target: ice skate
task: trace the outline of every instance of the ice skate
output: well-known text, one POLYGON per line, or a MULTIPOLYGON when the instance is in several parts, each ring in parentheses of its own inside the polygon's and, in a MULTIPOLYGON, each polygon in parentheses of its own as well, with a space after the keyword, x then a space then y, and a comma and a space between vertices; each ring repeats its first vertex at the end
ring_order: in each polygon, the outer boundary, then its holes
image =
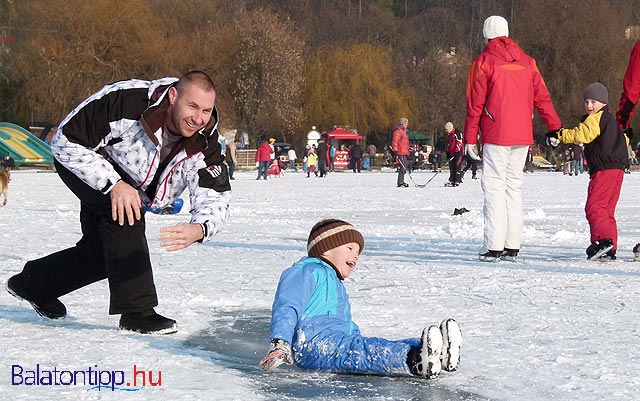
POLYGON ((517 262, 518 260, 517 256, 518 258, 519 249, 515 249, 505 248, 502 253, 500 257, 501 261, 517 262))
POLYGON ((411 373, 428 379, 433 379, 438 376, 442 368, 441 358, 443 345, 443 337, 440 330, 437 326, 433 325, 424 329, 422 335, 420 344, 417 348, 417 352, 412 356, 410 352, 409 361, 411 373))
POLYGON ((491 250, 485 249, 487 248, 483 246, 479 251, 479 260, 483 262, 497 262, 501 260, 501 255, 502 257, 503 251, 501 250, 491 250))
POLYGON ((617 260, 616 251, 612 249, 602 255, 598 258, 597 259, 598 261, 605 262, 615 261, 617 260))
POLYGON ((455 320, 450 318, 443 321, 440 326, 440 330, 443 338, 443 342, 441 360, 442 369, 449 372, 453 372, 458 369, 460 362, 460 350, 462 343, 462 334, 459 326, 455 320))
POLYGON ((611 239, 603 239, 596 241, 592 242, 590 246, 586 250, 587 260, 592 260, 597 259, 609 251, 613 248, 613 243, 611 239))

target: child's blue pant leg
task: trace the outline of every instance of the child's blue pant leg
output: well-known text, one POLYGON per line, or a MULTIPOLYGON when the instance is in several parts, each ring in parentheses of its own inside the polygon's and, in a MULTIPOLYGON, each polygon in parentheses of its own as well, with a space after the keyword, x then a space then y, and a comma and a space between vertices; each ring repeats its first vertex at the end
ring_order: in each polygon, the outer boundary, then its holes
POLYGON ((411 374, 407 364, 407 355, 411 347, 419 345, 420 340, 416 338, 395 341, 391 341, 383 338, 369 337, 363 337, 359 335, 348 335, 341 332, 331 332, 325 335, 316 336, 312 341, 303 344, 302 348, 294 347, 294 357, 297 365, 304 369, 328 371, 341 373, 394 375, 411 374))

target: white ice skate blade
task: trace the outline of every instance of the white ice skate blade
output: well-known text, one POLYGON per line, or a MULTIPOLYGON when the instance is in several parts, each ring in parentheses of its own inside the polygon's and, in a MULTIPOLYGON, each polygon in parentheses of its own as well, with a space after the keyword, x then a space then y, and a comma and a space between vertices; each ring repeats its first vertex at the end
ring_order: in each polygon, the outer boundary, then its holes
POLYGON ((613 244, 610 246, 606 246, 608 247, 603 248, 594 254, 592 257, 586 259, 589 260, 597 260, 603 255, 609 251, 613 248, 613 244))

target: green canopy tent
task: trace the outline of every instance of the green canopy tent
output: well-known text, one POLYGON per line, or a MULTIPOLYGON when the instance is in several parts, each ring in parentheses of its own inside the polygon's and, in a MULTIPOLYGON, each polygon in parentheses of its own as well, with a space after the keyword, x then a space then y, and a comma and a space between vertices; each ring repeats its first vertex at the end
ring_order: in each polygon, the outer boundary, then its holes
POLYGON ((409 132, 408 137, 411 143, 421 143, 426 142, 431 140, 431 136, 427 134, 418 132, 409 132))

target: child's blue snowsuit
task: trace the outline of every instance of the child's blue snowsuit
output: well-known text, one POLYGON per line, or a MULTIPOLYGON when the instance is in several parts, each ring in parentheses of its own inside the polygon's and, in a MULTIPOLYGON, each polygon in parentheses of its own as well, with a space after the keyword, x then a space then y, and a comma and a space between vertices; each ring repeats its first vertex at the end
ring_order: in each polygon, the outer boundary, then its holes
POLYGON ((329 371, 340 373, 351 373, 393 375, 411 374, 407 363, 407 355, 411 347, 419 345, 420 340, 416 338, 397 341, 391 341, 381 338, 361 336, 358 326, 352 321, 349 299, 343 284, 332 267, 324 261, 318 258, 305 257, 281 274, 272 310, 270 338, 287 340, 292 346, 293 358, 297 366, 304 369, 329 371))

